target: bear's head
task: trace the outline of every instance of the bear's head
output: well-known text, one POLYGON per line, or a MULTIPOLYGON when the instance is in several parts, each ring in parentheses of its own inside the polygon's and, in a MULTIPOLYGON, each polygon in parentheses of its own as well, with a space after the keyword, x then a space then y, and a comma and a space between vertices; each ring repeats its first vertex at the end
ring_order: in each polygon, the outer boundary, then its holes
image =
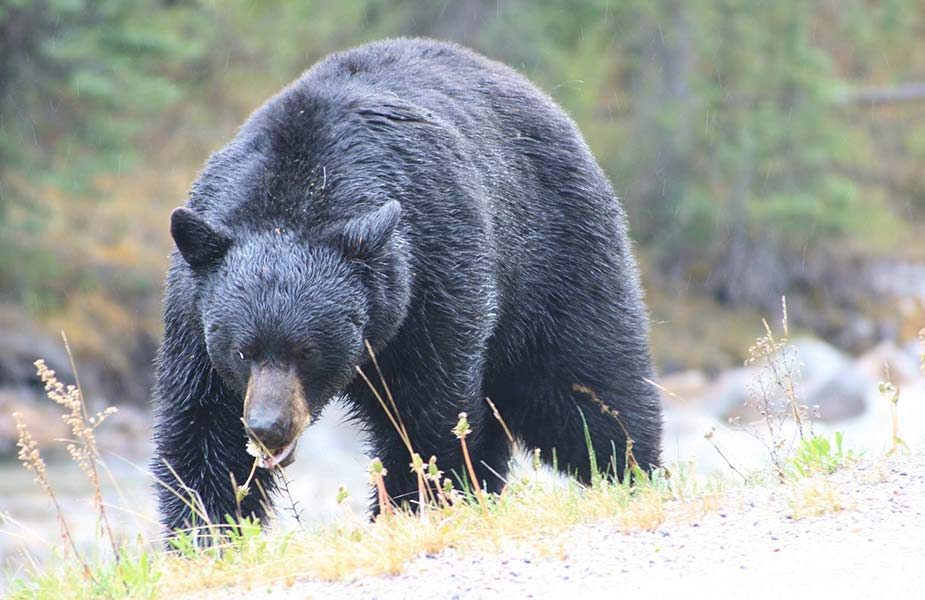
POLYGON ((405 316, 410 295, 407 250, 398 229, 402 207, 394 200, 375 209, 310 236, 276 227, 266 230, 235 233, 210 223, 190 208, 178 208, 171 214, 171 232, 183 261, 191 268, 196 285, 206 347, 213 366, 228 388, 243 397, 243 418, 248 435, 263 448, 265 468, 288 463, 293 448, 304 427, 351 382, 366 353, 366 339, 375 349, 383 346, 396 333, 405 316))

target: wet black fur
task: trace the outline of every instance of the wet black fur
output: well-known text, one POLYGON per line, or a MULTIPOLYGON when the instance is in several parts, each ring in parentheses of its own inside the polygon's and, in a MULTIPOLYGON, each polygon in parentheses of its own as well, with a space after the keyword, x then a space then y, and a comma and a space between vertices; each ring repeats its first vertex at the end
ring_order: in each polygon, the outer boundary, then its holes
MULTIPOLYGON (((177 481, 164 462, 200 497, 214 522, 237 512, 229 472, 241 483, 251 467, 240 417, 249 360, 268 360, 297 365, 314 415, 330 397, 343 392, 372 435, 373 451, 389 470, 387 485, 391 496, 404 498, 416 490, 406 449, 364 382, 353 373, 356 363, 378 381, 363 352, 362 339, 371 340, 416 450, 426 459, 433 453, 444 470, 461 472, 460 445, 451 433, 459 412, 466 411, 475 433, 467 440, 481 480, 498 491, 510 456, 510 445, 484 399, 489 396, 514 434, 584 480, 590 473, 581 413, 587 421, 599 465, 607 465, 615 454, 621 474, 626 441, 622 426, 572 386, 586 386, 617 412, 634 442, 634 456, 642 466, 659 464, 661 417, 647 342, 647 318, 623 210, 573 122, 556 104, 513 70, 455 45, 424 40, 378 42, 326 58, 255 112, 228 145, 212 156, 191 192, 187 213, 174 215, 174 236, 186 251, 173 253, 167 282, 164 341, 157 360, 155 474, 166 483, 177 481)), ((173 494, 162 489, 158 497, 165 527, 187 526, 191 511, 173 494)), ((264 516, 266 509, 256 488, 242 501, 242 513, 264 516)), ((273 477, 260 468, 257 480, 271 494, 273 477)))

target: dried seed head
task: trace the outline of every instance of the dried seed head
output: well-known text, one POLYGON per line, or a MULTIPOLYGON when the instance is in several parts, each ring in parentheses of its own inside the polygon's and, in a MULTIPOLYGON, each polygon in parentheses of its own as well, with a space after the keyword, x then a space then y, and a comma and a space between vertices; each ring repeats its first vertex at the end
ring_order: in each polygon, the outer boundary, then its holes
POLYGON ((435 483, 439 483, 443 472, 437 468, 437 461, 435 456, 431 456, 428 463, 427 468, 427 473, 426 477, 435 483))
POLYGON ((247 495, 248 495, 250 491, 249 487, 243 485, 236 488, 236 499, 239 504, 247 495))
POLYGON ((18 435, 17 445, 19 448, 18 457, 25 468, 35 474, 34 480, 43 490, 47 494, 51 495, 51 490, 47 478, 47 472, 46 465, 41 455, 36 442, 29 431, 20 414, 14 412, 13 416, 16 423, 16 427, 18 435))
POLYGON ((452 429, 452 433, 459 439, 463 439, 468 436, 471 431, 467 418, 467 413, 463 412, 459 413, 457 425, 452 429))
POLYGON ((388 472, 379 458, 373 458, 370 462, 368 468, 368 472, 370 476, 370 481, 374 484, 378 480, 385 477, 388 473, 388 472))
POLYGON ((418 453, 412 453, 412 461, 410 464, 411 472, 423 474, 424 464, 423 460, 418 453))

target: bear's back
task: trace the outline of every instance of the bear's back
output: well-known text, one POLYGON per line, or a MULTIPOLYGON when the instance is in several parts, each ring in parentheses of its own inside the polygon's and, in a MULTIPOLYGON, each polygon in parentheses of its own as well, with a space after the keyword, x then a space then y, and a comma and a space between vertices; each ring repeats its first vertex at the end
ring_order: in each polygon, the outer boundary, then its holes
POLYGON ((570 118, 545 94, 514 70, 454 44, 420 39, 401 39, 378 42, 332 55, 316 64, 252 115, 233 142, 215 156, 197 186, 206 189, 211 179, 237 192, 202 205, 229 228, 304 228, 308 233, 392 198, 402 202, 402 227, 410 231, 414 268, 421 279, 452 273, 461 255, 484 264, 498 303, 499 325, 513 340, 553 326, 550 302, 561 306, 577 281, 604 282, 601 294, 617 293, 601 276, 622 273, 621 260, 629 254, 622 211, 606 179, 570 118), (504 318, 516 314, 516 324, 504 318))
POLYGON ((411 125, 418 120, 440 125, 436 138, 417 137, 412 143, 416 148, 403 147, 431 169, 451 172, 461 186, 469 187, 479 201, 484 201, 493 226, 508 238, 499 249, 503 254, 518 253, 509 259, 521 268, 533 260, 541 263, 558 238, 573 238, 578 232, 586 235, 586 243, 620 244, 624 235, 621 226, 624 216, 607 180, 573 121, 552 99, 515 70, 458 45, 435 40, 402 38, 377 42, 330 56, 305 73, 293 86, 307 93, 339 98, 347 111, 363 105, 378 106, 395 122, 411 125))
POLYGON ((485 203, 485 211, 493 229, 492 243, 499 291, 499 336, 507 336, 512 346, 521 347, 538 331, 558 326, 549 310, 550 304, 565 308, 576 285, 592 285, 601 296, 621 297, 630 304, 638 300, 613 278, 626 276, 629 289, 637 286, 624 261, 631 258, 623 211, 606 178, 572 120, 553 100, 513 69, 455 44, 419 39, 401 39, 375 43, 330 57, 305 74, 304 84, 348 87, 372 101, 409 103, 453 133, 461 153, 453 163, 432 167, 457 172, 466 183, 477 181, 475 196, 485 203))

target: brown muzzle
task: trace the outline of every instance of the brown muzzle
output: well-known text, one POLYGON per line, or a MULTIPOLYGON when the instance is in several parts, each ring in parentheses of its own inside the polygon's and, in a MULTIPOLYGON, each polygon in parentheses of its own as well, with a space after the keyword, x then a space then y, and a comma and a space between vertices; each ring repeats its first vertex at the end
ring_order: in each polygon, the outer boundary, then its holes
POLYGON ((302 385, 294 369, 261 365, 253 367, 249 379, 244 402, 244 421, 249 436, 254 439, 263 450, 272 455, 294 442, 307 424, 310 416, 302 385))

